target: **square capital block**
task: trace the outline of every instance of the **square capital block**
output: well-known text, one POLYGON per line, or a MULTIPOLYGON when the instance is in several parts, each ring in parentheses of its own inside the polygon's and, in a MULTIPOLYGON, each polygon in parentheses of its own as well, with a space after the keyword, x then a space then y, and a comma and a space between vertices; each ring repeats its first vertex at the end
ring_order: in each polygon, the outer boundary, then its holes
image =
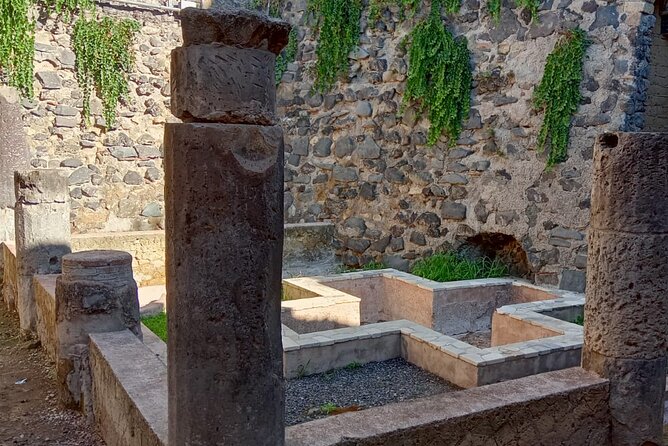
POLYGON ((172 51, 171 68, 171 76, 172 114, 185 121, 196 121, 266 125, 272 125, 275 121, 275 55, 268 51, 253 49, 244 49, 216 44, 208 44, 177 48, 172 51))

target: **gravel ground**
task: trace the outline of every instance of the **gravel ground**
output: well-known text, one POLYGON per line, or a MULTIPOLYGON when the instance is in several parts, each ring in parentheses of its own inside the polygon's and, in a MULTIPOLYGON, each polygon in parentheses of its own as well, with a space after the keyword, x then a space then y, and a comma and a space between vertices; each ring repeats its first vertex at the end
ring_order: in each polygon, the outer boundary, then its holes
POLYGON ((390 403, 409 400, 421 397, 459 390, 456 386, 400 358, 382 362, 369 363, 362 366, 354 365, 322 374, 313 375, 288 381, 286 388, 286 425, 292 425, 328 416, 320 407, 327 405, 333 410, 330 415, 384 405, 390 403))
POLYGON ((456 336, 456 338, 462 341, 481 349, 487 348, 491 347, 491 331, 483 331, 479 332, 468 333, 460 336, 456 336))

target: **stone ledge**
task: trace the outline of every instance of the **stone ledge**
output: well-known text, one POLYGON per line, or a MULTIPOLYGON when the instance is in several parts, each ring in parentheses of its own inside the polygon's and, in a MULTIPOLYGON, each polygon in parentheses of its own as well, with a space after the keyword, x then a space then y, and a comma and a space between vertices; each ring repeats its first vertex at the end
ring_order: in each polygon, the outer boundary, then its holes
POLYGON ((607 410, 608 382, 579 368, 573 368, 477 388, 368 409, 360 412, 344 414, 289 427, 286 432, 286 446, 374 446, 388 444, 431 444, 448 445, 461 444, 461 438, 495 439, 499 443, 507 443, 511 440, 518 441, 517 434, 521 444, 585 444, 574 440, 576 432, 588 431, 588 438, 600 440, 587 444, 607 444, 609 420, 607 410), (502 429, 498 426, 488 429, 492 425, 510 425, 514 423, 530 423, 533 429, 502 429), (533 442, 543 435, 549 435, 550 439, 545 442, 533 442), (552 429, 557 425, 568 425, 569 429, 552 429))
POLYGON ((167 446, 167 369, 164 363, 144 344, 128 330, 118 332, 90 334, 90 355, 94 397, 94 414, 106 444, 128 445, 132 444, 152 446, 167 446))

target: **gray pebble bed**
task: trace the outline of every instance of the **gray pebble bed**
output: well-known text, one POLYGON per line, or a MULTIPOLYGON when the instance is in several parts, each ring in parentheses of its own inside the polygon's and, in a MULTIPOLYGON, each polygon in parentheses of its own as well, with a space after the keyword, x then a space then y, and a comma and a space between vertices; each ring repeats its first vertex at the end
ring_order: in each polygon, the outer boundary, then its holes
POLYGON ((361 366, 355 365, 321 374, 313 375, 286 381, 286 425, 293 425, 329 416, 320 407, 327 405, 331 408, 351 409, 355 408, 361 410, 371 407, 443 393, 461 390, 452 384, 400 358, 380 362, 369 363, 361 366))

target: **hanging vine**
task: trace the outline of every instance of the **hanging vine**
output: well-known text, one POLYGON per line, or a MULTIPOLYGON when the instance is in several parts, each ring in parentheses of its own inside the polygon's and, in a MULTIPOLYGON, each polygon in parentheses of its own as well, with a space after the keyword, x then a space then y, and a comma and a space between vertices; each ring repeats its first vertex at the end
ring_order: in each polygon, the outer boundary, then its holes
POLYGON ((298 32, 296 27, 293 27, 289 35, 288 43, 281 53, 277 56, 275 68, 275 78, 277 86, 280 83, 289 63, 293 62, 296 58, 298 49, 298 32))
POLYGON ((0 69, 3 77, 7 84, 18 89, 23 96, 32 97, 33 93, 33 66, 34 44, 35 23, 31 16, 32 0, 0 0, 0 69))
POLYGON ((409 16, 411 16, 418 12, 419 8, 421 5, 421 0, 370 0, 368 16, 373 21, 380 19, 383 9, 390 6, 395 5, 399 6, 402 16, 407 9, 409 16))
POLYGON ((90 100, 94 87, 103 104, 103 115, 107 128, 112 127, 116 117, 116 108, 120 98, 128 93, 128 75, 134 64, 134 54, 132 47, 135 34, 139 28, 139 24, 133 20, 115 20, 106 16, 100 20, 94 20, 83 17, 75 22, 72 42, 76 58, 77 79, 83 92, 83 115, 86 120, 90 117, 90 100))
POLYGON ((317 59, 315 67, 315 89, 322 92, 330 90, 336 82, 339 77, 347 73, 349 68, 349 53, 358 45, 360 32, 359 26, 362 9, 361 0, 308 0, 308 9, 316 15, 317 19, 316 30, 319 34, 318 46, 316 51, 317 59))
POLYGON ((585 31, 580 28, 567 32, 562 36, 547 59, 544 75, 534 94, 533 102, 535 108, 544 111, 544 120, 538 136, 538 151, 544 150, 549 142, 550 150, 547 162, 548 168, 567 159, 567 153, 571 120, 577 109, 582 98, 580 91, 580 85, 583 75, 583 66, 586 49, 589 44, 585 31))
POLYGON ((54 10, 57 15, 62 15, 67 19, 71 18, 72 15, 81 11, 92 10, 95 8, 95 4, 93 0, 41 0, 42 6, 50 12, 54 10))
POLYGON ((450 146, 454 145, 461 132, 463 120, 467 118, 470 111, 472 75, 470 65, 470 55, 465 39, 455 39, 443 24, 438 7, 433 6, 428 18, 416 26, 410 35, 411 43, 409 50, 409 70, 404 98, 404 102, 416 102, 418 114, 426 113, 431 123, 428 138, 428 145, 434 145, 442 134, 447 135, 450 146))
POLYGON ((500 21, 502 4, 502 0, 487 0, 486 6, 489 14, 492 20, 497 25, 500 21))
POLYGON ((526 8, 530 13, 531 17, 531 21, 538 20, 538 9, 540 5, 540 0, 515 0, 518 8, 526 8))
POLYGON ((448 14, 455 14, 459 12, 461 8, 461 0, 433 0, 432 9, 434 5, 438 6, 442 6, 448 14))

